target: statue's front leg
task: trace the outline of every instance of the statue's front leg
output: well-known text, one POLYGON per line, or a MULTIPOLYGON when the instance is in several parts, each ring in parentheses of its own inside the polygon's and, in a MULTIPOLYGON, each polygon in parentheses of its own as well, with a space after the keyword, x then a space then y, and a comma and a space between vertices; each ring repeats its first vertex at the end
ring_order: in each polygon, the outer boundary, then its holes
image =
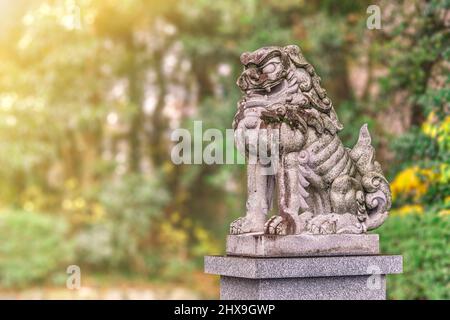
POLYGON ((246 214, 245 216, 237 219, 230 224, 230 234, 239 234, 257 232, 263 232, 267 214, 270 209, 271 202, 274 185, 274 176, 270 175, 266 175, 266 170, 261 164, 257 163, 258 164, 248 164, 247 169, 247 191, 246 214))
POLYGON ((280 160, 280 165, 277 171, 278 201, 279 215, 273 217, 268 220, 265 226, 265 233, 281 235, 300 233, 304 228, 298 214, 300 209, 307 210, 308 206, 305 199, 308 195, 305 189, 309 183, 308 183, 299 170, 300 162, 300 156, 305 137, 300 130, 293 129, 282 123, 280 130, 280 147, 281 155, 280 160))
POLYGON ((308 205, 304 199, 309 196, 305 189, 307 183, 305 179, 302 179, 298 170, 298 152, 293 152, 284 156, 282 160, 282 164, 279 169, 277 174, 278 196, 278 201, 279 215, 271 217, 265 224, 265 233, 270 234, 284 235, 289 234, 299 234, 305 227, 299 217, 299 209, 308 210, 308 205))

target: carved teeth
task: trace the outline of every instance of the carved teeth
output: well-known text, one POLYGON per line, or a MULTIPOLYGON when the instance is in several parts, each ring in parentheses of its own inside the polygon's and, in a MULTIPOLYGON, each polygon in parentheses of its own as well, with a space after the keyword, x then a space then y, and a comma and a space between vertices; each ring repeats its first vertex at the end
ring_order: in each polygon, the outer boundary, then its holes
POLYGON ((270 93, 271 92, 271 88, 269 86, 268 88, 267 86, 266 91, 270 93))

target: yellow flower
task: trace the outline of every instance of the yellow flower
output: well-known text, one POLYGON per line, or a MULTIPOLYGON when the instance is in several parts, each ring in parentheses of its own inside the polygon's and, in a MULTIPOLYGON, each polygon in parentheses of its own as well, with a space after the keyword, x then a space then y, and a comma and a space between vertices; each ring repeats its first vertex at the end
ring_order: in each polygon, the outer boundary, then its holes
POLYGON ((441 217, 450 215, 450 209, 442 209, 444 210, 440 210, 438 214, 440 217, 441 215, 441 217))
POLYGON ((391 184, 392 197, 395 199, 401 194, 412 195, 416 198, 418 198, 424 194, 427 190, 427 186, 419 179, 418 174, 420 170, 418 167, 411 167, 407 168, 399 173, 391 184))
POLYGON ((424 208, 420 205, 405 205, 397 209, 391 211, 391 215, 396 216, 405 216, 411 214, 423 214, 424 212, 424 208))
POLYGON ((438 128, 437 127, 425 122, 422 126, 422 131, 427 135, 432 138, 434 138, 436 137, 438 132, 438 128))
POLYGON ((436 116, 435 112, 430 112, 427 117, 426 121, 422 124, 422 131, 427 135, 432 138, 434 138, 437 136, 438 132, 438 127, 435 125, 436 121, 436 116))
POLYGON ((437 140, 439 144, 443 147, 448 147, 450 143, 450 116, 446 116, 444 119, 440 120, 434 112, 430 112, 426 120, 422 125, 421 129, 424 134, 432 138, 437 140))
POLYGON ((446 196, 444 200, 445 205, 446 204, 450 204, 450 196, 446 196))
POLYGON ((398 173, 394 180, 391 184, 391 189, 393 200, 397 199, 400 195, 412 196, 417 200, 426 193, 428 188, 430 184, 442 181, 442 171, 443 173, 442 164, 440 168, 431 168, 423 169, 416 166, 411 167, 407 168, 402 171, 398 173))

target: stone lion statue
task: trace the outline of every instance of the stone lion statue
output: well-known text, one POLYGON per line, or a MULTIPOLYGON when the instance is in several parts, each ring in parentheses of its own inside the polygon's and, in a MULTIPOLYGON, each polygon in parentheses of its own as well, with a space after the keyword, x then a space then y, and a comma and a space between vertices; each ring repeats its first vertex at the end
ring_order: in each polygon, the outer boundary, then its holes
POLYGON ((370 135, 366 124, 361 127, 358 141, 352 149, 344 147, 338 135, 343 126, 339 121, 330 98, 320 84, 320 78, 311 64, 307 62, 298 46, 291 45, 284 47, 264 47, 250 53, 246 52, 241 55, 240 59, 245 68, 236 83, 244 94, 239 103, 233 123, 237 148, 248 157, 255 155, 256 161, 247 164, 248 188, 246 215, 232 222, 230 228, 230 234, 261 233, 276 235, 301 234, 363 233, 381 225, 387 217, 391 204, 391 198, 389 186, 375 157, 370 135), (276 141, 276 153, 273 146, 265 146, 269 153, 276 154, 272 159, 276 164, 274 172, 267 172, 268 163, 256 151, 255 142, 276 141), (267 219, 275 197, 277 201, 278 214, 267 219), (256 134, 257 140, 248 139, 249 133, 256 134))

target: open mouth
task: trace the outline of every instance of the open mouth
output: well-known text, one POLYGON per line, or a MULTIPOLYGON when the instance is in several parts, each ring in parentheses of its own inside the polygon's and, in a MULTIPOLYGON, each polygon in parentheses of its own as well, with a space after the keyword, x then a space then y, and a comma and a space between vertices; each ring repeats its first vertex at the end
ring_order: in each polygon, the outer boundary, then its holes
POLYGON ((281 79, 281 80, 275 83, 272 83, 266 86, 261 88, 253 89, 247 91, 247 94, 251 96, 274 96, 279 94, 284 91, 284 90, 287 86, 287 82, 285 79, 281 79))

